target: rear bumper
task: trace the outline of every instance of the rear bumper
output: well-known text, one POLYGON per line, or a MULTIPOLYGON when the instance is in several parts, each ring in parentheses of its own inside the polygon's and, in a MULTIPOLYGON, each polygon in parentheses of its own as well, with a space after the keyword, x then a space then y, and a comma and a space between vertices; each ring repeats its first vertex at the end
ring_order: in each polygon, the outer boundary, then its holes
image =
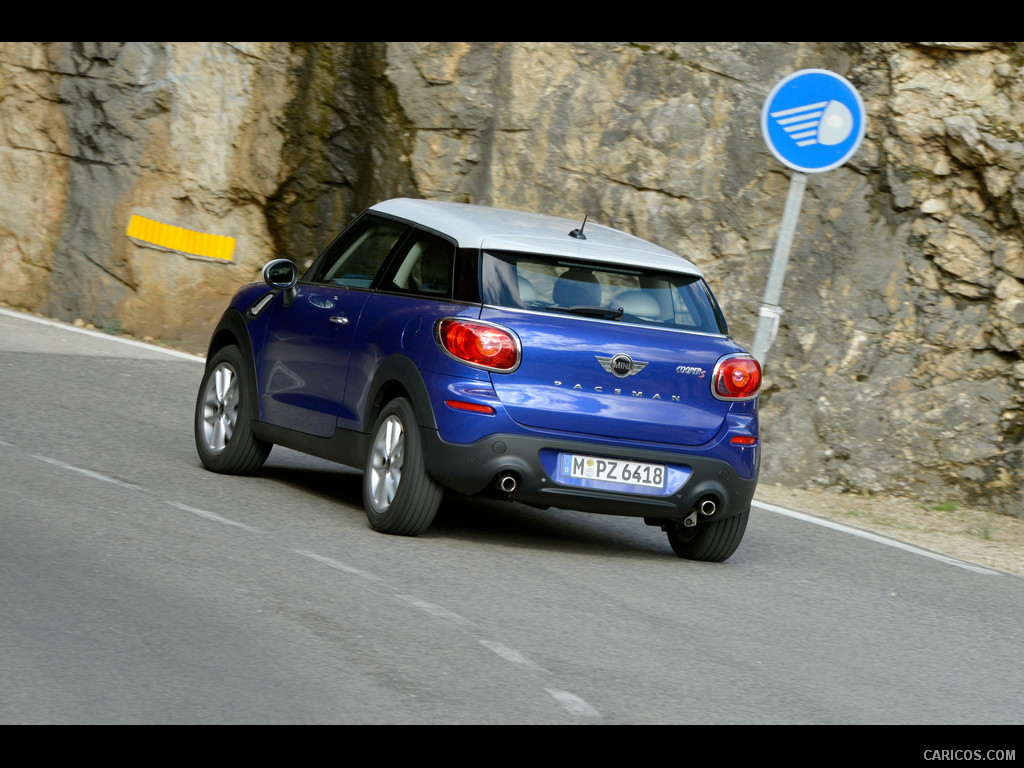
POLYGON ((442 440, 435 429, 422 428, 422 437, 427 471, 442 485, 463 495, 475 495, 492 489, 500 493, 496 483, 504 476, 513 476, 516 488, 510 496, 519 502, 536 506, 659 519, 679 519, 685 517, 703 500, 712 498, 717 506, 716 519, 742 513, 749 508, 757 485, 757 471, 750 479, 741 477, 726 460, 660 451, 601 447, 577 441, 511 434, 492 435, 471 444, 454 444, 442 440), (586 487, 578 481, 566 481, 559 474, 559 455, 567 453, 665 465, 674 479, 665 491, 635 490, 610 484, 586 487))

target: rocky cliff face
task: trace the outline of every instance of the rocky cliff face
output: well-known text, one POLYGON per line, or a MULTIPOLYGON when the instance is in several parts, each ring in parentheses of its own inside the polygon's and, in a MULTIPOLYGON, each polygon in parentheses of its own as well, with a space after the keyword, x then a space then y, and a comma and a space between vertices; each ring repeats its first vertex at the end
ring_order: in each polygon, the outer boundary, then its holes
POLYGON ((1024 49, 1019 43, 8 43, 0 44, 0 302, 150 336, 200 351, 230 293, 276 254, 308 262, 353 215, 380 198, 408 195, 545 211, 617 226, 684 254, 706 270, 740 343, 751 344, 791 173, 769 154, 759 130, 760 107, 773 84, 798 68, 825 68, 845 75, 862 93, 869 118, 866 141, 847 166, 809 178, 781 302, 784 315, 767 363, 763 411, 764 481, 985 502, 1006 513, 1024 512, 1024 49), (191 257, 125 236, 133 213, 179 228, 236 238, 232 260, 191 257))

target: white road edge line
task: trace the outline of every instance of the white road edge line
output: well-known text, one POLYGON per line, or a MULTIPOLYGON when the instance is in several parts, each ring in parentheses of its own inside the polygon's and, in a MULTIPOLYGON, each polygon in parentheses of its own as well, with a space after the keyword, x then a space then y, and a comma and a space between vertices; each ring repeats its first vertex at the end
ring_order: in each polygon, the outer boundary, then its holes
POLYGON ((204 362, 205 358, 201 356, 166 348, 153 344, 84 328, 80 328, 71 324, 47 318, 39 317, 25 313, 10 310, 0 307, 0 314, 41 324, 116 342, 160 352, 172 356, 197 362, 204 362))
POLYGON ((853 535, 947 563, 971 571, 988 575, 1001 575, 999 571, 991 569, 928 550, 877 534, 822 518, 817 517, 772 504, 755 500, 751 505, 763 510, 779 514, 853 535))

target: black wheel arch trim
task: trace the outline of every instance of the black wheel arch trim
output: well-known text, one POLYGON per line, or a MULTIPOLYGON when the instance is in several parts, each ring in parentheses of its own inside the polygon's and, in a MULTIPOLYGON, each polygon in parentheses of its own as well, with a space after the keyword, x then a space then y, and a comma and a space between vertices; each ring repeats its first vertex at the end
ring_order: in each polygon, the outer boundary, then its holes
POLYGON ((403 391, 412 403, 420 427, 432 430, 437 430, 437 424, 427 388, 419 369, 410 358, 402 354, 393 354, 379 366, 368 389, 368 394, 362 424, 363 432, 369 432, 385 404, 403 391))
POLYGON ((211 359, 220 349, 233 343, 240 347, 247 360, 252 361, 254 359, 252 346, 246 322, 241 312, 230 306, 222 315, 210 339, 207 352, 207 362, 211 359))
POLYGON ((235 345, 239 347, 242 357, 248 363, 245 375, 249 377, 249 382, 255 395, 250 410, 250 415, 254 422, 260 419, 259 404, 259 393, 254 354, 251 341, 246 322, 241 312, 230 306, 222 315, 212 335, 208 348, 206 360, 207 366, 218 351, 226 346, 235 345))

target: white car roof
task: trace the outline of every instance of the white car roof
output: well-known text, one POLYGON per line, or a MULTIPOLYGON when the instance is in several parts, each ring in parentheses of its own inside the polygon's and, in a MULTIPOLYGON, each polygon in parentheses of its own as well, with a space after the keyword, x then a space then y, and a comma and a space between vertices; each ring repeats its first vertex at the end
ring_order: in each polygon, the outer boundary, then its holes
POLYGON ((703 275, 696 266, 679 255, 632 235, 588 221, 584 227, 585 239, 570 237, 569 232, 580 227, 583 222, 553 216, 459 203, 406 198, 397 198, 376 204, 369 209, 416 223, 454 238, 460 247, 521 252, 593 261, 620 266, 633 266, 697 276, 703 275))

